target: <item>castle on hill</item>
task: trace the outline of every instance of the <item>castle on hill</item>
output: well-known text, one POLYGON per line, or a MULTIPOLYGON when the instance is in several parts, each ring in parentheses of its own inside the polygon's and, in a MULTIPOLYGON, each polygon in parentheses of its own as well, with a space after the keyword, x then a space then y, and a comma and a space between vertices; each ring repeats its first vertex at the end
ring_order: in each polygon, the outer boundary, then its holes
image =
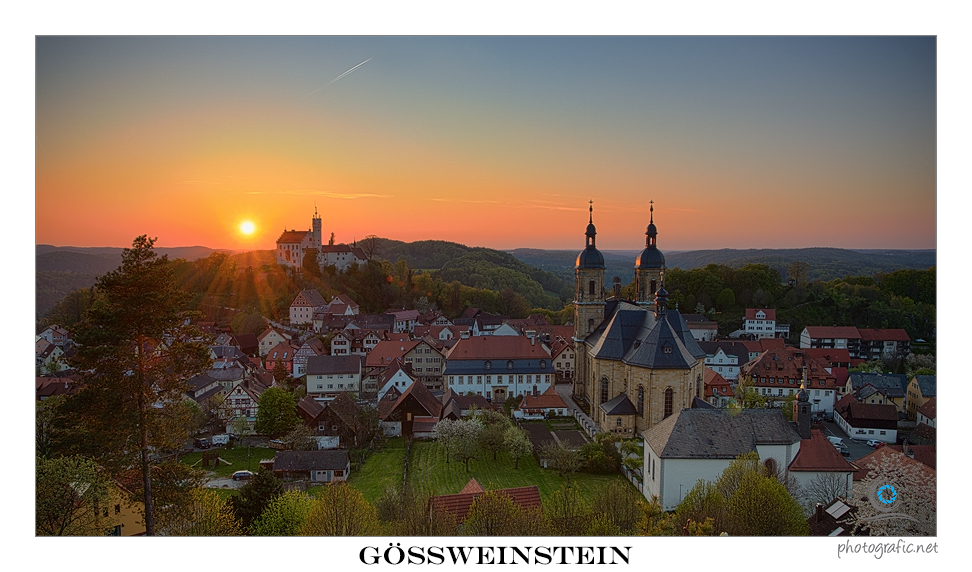
POLYGON ((305 256, 316 256, 319 267, 333 266, 340 271, 346 271, 353 263, 362 264, 368 260, 363 250, 355 244, 323 244, 321 219, 315 206, 311 229, 306 231, 284 230, 276 242, 276 259, 279 264, 293 268, 298 271, 302 269, 305 256))

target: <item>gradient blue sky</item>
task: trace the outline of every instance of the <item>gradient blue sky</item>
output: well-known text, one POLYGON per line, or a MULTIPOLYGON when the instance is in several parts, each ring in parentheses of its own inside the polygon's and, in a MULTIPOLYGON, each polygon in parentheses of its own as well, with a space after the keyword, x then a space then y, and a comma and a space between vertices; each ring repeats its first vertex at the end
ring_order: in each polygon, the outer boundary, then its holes
POLYGON ((270 248, 283 228, 306 228, 316 202, 328 231, 344 242, 372 234, 403 240, 442 239, 495 248, 575 248, 582 244, 588 200, 594 199, 601 248, 634 249, 643 245, 649 200, 654 199, 662 249, 836 246, 854 248, 934 248, 936 228, 936 41, 935 37, 39 37, 36 44, 37 98, 37 243, 126 246, 137 233, 158 236, 160 246, 199 245, 227 248, 270 248), (246 237, 236 230, 244 219, 254 222, 258 232, 246 237))

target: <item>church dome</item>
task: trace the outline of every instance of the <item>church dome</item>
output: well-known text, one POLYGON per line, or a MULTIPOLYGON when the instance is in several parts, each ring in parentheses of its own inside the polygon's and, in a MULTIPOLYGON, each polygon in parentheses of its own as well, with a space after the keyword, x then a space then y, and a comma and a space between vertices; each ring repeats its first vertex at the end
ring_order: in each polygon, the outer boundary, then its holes
POLYGON ((604 268, 604 257, 593 245, 580 252, 577 258, 575 267, 579 269, 584 268, 604 268))
POLYGON ((652 246, 647 247, 641 252, 636 260, 635 267, 637 269, 647 269, 664 268, 665 263, 665 259, 662 253, 656 246, 652 245, 652 246))

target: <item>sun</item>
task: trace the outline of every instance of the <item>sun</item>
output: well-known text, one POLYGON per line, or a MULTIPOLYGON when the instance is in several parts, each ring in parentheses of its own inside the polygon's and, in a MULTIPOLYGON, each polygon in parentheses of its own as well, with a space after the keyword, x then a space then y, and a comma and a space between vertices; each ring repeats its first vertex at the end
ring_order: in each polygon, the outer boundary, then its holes
POLYGON ((249 221, 245 221, 240 224, 239 230, 242 234, 247 235, 252 235, 255 231, 255 226, 253 222, 249 221))

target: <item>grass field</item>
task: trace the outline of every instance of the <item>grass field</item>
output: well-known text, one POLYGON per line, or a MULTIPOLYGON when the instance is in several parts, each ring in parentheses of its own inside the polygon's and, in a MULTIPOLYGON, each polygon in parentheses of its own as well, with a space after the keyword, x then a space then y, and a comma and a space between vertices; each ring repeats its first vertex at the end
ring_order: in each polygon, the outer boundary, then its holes
MULTIPOLYGON (((216 469, 208 469, 209 472, 218 477, 231 477, 234 472, 247 469, 247 447, 234 447, 232 448, 219 448, 220 457, 233 464, 219 463, 216 469)), ((249 461, 250 470, 254 472, 258 469, 260 460, 274 458, 275 450, 268 448, 251 447, 249 451, 249 461)), ((180 462, 201 467, 202 452, 193 452, 180 457, 180 462)))
POLYGON ((366 499, 373 503, 381 497, 387 486, 399 487, 401 483, 405 454, 405 446, 403 438, 393 438, 388 440, 385 447, 381 452, 373 453, 367 458, 359 471, 352 471, 348 479, 348 484, 360 490, 366 499))
MULTIPOLYGON (((520 458, 519 467, 515 470, 513 460, 506 454, 501 452, 493 462, 491 454, 483 453, 479 459, 470 460, 468 474, 461 462, 445 463, 445 452, 440 444, 433 442, 415 442, 412 451, 412 460, 409 475, 409 483, 414 486, 429 488, 435 494, 457 494, 472 477, 486 490, 512 487, 538 485, 543 502, 567 480, 557 475, 555 471, 541 468, 532 455, 520 458)), ((620 474, 602 475, 575 473, 570 479, 578 486, 579 492, 583 497, 589 498, 610 482, 617 480, 626 481, 620 474)))

